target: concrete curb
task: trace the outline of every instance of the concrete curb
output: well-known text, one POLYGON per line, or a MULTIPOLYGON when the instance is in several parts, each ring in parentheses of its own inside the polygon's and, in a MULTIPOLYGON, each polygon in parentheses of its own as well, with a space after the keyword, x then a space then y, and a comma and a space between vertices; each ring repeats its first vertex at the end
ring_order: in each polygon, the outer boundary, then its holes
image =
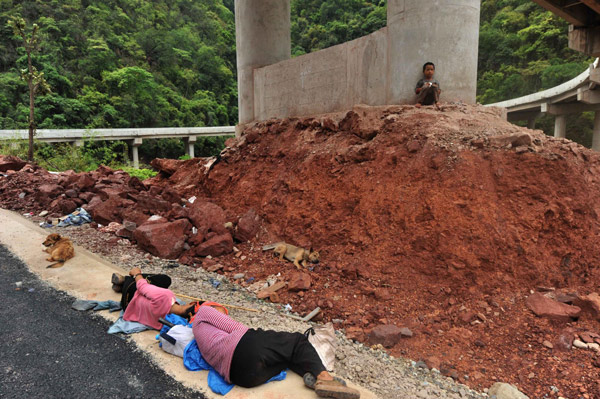
MULTIPOLYGON (((127 273, 123 270, 79 246, 75 246, 76 256, 65 264, 61 269, 45 269, 49 262, 45 260, 47 254, 41 250, 41 244, 48 233, 20 215, 0 208, 0 243, 4 245, 27 265, 30 270, 53 287, 80 299, 106 300, 111 299, 119 302, 120 296, 110 289, 110 278, 113 272, 127 273)), ((207 372, 190 372, 185 369, 181 359, 166 353, 159 348, 155 337, 157 332, 153 330, 131 335, 131 338, 138 348, 147 353, 153 361, 169 375, 187 387, 200 392, 208 398, 223 398, 223 396, 215 394, 207 387, 207 372)), ((245 389, 237 386, 224 397, 230 399, 313 399, 318 397, 313 391, 305 387, 301 378, 290 371, 286 380, 267 384, 253 389, 245 389)), ((349 383, 349 385, 360 390, 362 399, 373 399, 378 398, 373 393, 349 383)), ((115 321, 119 314, 102 311, 96 313, 110 321, 115 321)))

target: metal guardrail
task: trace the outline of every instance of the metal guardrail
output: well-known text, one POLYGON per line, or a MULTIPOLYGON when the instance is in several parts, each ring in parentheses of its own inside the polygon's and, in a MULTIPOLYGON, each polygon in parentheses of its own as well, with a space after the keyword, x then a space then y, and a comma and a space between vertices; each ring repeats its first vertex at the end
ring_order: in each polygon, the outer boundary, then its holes
MULTIPOLYGON (((86 139, 97 140, 133 140, 137 138, 157 139, 160 138, 182 138, 202 136, 205 137, 235 135, 235 126, 225 126, 223 127, 195 127, 173 128, 137 128, 115 129, 38 129, 36 133, 36 140, 47 142, 74 142, 86 139)), ((24 129, 17 130, 0 130, 0 140, 19 139, 28 139, 28 130, 24 129)))
MULTIPOLYGON (((132 156, 132 161, 135 168, 139 168, 139 162, 138 147, 142 144, 144 139, 177 138, 185 140, 186 144, 186 154, 193 158, 194 156, 194 145, 198 137, 205 137, 226 136, 235 135, 235 126, 226 126, 222 127, 195 127, 173 128, 138 128, 116 129, 38 129, 34 140, 49 143, 70 142, 76 145, 83 145, 84 140, 105 141, 111 141, 122 140, 131 142, 132 156)), ((5 140, 24 140, 28 139, 28 130, 22 129, 17 130, 0 130, 0 141, 5 140)))

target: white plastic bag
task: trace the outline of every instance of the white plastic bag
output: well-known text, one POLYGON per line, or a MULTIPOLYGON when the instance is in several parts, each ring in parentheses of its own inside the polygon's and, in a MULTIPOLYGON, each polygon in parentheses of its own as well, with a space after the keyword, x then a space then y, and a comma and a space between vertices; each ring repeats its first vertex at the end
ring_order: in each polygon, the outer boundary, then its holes
POLYGON ((159 335, 159 339, 162 349, 168 353, 172 354, 176 356, 183 357, 183 355, 185 348, 194 337, 193 333, 192 328, 186 326, 180 325, 176 325, 169 330, 166 334, 175 339, 176 343, 174 344, 171 343, 166 339, 159 335))
POLYGON ((335 364, 335 353, 337 346, 337 340, 335 335, 335 331, 331 322, 330 322, 322 326, 318 326, 310 328, 304 333, 308 338, 309 342, 313 345, 326 369, 333 372, 335 364))

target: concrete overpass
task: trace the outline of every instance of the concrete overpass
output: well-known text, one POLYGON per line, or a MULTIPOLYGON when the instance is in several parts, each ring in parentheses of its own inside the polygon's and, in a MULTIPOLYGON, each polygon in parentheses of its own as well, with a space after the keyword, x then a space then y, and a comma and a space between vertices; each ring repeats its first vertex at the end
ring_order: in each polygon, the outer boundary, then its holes
POLYGON ((533 129, 537 118, 544 114, 555 115, 555 124, 554 137, 564 138, 566 134, 566 115, 588 111, 595 111, 593 144, 591 148, 600 152, 600 59, 597 60, 585 71, 573 79, 553 88, 529 95, 489 105, 507 108, 509 122, 524 120, 528 121, 528 127, 533 129))
MULTIPOLYGON (((177 138, 183 139, 186 144, 186 154, 193 158, 194 156, 194 145, 199 137, 226 136, 235 134, 235 126, 224 126, 222 127, 200 127, 178 128, 139 128, 117 129, 38 129, 35 138, 36 141, 41 142, 53 143, 62 142, 70 142, 77 146, 82 146, 85 140, 106 141, 125 141, 129 143, 132 150, 132 161, 135 168, 139 168, 139 162, 138 147, 142 145, 144 139, 177 138)), ((28 140, 28 130, 0 130, 0 141, 5 140, 28 140)))
POLYGON ((580 52, 596 57, 600 56, 600 0, 532 0, 536 3, 560 17, 569 22, 569 47, 580 52))
POLYGON ((415 101, 414 92, 415 84, 422 76, 422 65, 429 60, 436 64, 436 76, 442 86, 445 101, 475 102, 479 32, 480 0, 387 0, 387 26, 365 37, 291 59, 291 42, 290 0, 235 0, 240 131, 244 124, 259 120, 333 112, 346 110, 357 104, 377 105, 409 103, 415 101))

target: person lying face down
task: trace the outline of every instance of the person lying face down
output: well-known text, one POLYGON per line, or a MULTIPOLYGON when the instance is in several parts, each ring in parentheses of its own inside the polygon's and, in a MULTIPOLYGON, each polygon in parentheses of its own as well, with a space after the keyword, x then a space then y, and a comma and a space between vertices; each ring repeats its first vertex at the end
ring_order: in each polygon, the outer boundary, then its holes
POLYGON ((441 92, 440 85, 438 81, 434 79, 435 71, 435 66, 432 62, 428 62, 423 65, 423 78, 418 81, 416 87, 415 92, 417 95, 417 101, 416 105, 419 109, 423 105, 434 105, 439 109, 439 100, 441 92))
POLYGON ((190 319, 194 313, 195 303, 186 305, 178 304, 174 293, 168 289, 172 280, 167 275, 143 275, 140 268, 135 267, 130 270, 128 278, 117 274, 113 274, 112 281, 114 291, 122 291, 122 296, 121 305, 124 310, 123 319, 127 321, 135 321, 158 330, 162 329, 162 324, 157 319, 164 318, 167 314, 172 313, 190 319))
POLYGON ((306 385, 315 389, 317 396, 344 399, 360 399, 360 393, 356 390, 348 387, 341 381, 332 377, 327 371, 315 349, 304 334, 257 329, 251 329, 214 308, 207 306, 201 306, 195 315, 192 329, 197 344, 203 357, 227 382, 248 388, 257 387, 288 368, 303 377, 306 385))

